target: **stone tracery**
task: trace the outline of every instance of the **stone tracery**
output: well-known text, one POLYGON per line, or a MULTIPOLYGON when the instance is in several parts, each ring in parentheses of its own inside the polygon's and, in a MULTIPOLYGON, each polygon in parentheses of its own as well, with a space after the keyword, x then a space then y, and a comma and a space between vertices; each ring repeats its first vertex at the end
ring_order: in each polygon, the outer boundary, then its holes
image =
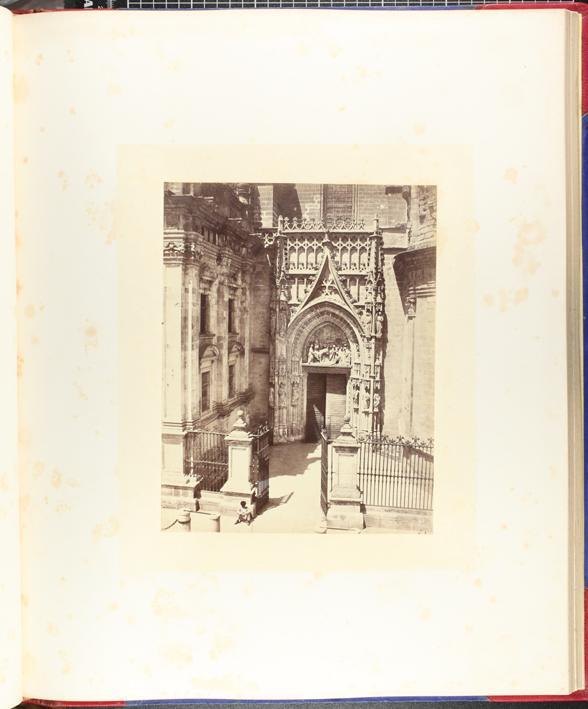
POLYGON ((273 412, 275 440, 293 440, 301 437, 304 430, 304 406, 298 394, 311 367, 344 369, 348 373, 346 410, 356 431, 377 431, 379 420, 381 344, 384 315, 384 292, 382 266, 382 236, 376 220, 374 231, 349 220, 340 220, 329 225, 323 222, 280 218, 273 239, 264 238, 264 244, 269 251, 275 277, 275 284, 270 304, 270 382, 273 390, 296 391, 296 402, 289 409, 277 407, 273 412))

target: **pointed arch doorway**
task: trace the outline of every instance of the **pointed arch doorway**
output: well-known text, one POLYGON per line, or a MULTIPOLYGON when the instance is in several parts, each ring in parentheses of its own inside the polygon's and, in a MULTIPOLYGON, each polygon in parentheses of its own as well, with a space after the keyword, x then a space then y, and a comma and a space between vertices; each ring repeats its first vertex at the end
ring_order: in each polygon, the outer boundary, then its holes
POLYGON ((276 278, 270 301, 269 416, 274 426, 274 442, 317 440, 317 431, 325 424, 333 437, 337 434, 347 414, 353 432, 368 432, 377 428, 380 414, 382 356, 381 341, 384 319, 383 308, 384 296, 380 255, 381 235, 378 230, 371 232, 357 225, 336 224, 333 229, 312 223, 286 223, 281 219, 276 234, 267 239, 266 246, 271 249, 276 278))
POLYGON ((302 353, 302 369, 305 380, 306 402, 305 439, 310 442, 318 442, 321 430, 326 429, 328 438, 335 438, 343 424, 347 409, 347 390, 351 360, 351 350, 348 338, 341 327, 331 322, 324 322, 309 333, 304 343, 302 353))

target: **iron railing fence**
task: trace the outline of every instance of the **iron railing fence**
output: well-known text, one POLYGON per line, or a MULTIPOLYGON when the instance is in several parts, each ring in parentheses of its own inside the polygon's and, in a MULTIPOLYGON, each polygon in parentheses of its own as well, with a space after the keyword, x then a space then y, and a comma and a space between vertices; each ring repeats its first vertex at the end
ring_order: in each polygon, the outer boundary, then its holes
POLYGON ((369 434, 359 437, 359 485, 365 505, 427 511, 432 510, 434 473, 434 440, 408 439, 401 437, 391 438, 380 435, 369 434))
POLYGON ((201 479, 201 489, 209 491, 219 491, 228 479, 228 447, 225 439, 226 433, 203 430, 196 430, 190 433, 189 458, 186 462, 186 475, 201 479))
POLYGON ((324 515, 326 515, 328 510, 328 503, 332 482, 331 478, 333 449, 330 443, 331 440, 328 435, 326 427, 321 432, 320 436, 321 452, 321 507, 324 515))
MULTIPOLYGON (((201 489, 209 491, 219 491, 228 479, 228 445, 226 441, 226 433, 201 429, 197 429, 189 433, 188 455, 184 464, 185 475, 199 479, 201 483, 201 489)), ((252 460, 249 478, 251 482, 256 484, 257 498, 267 498, 269 486, 269 450, 273 442, 273 430, 267 423, 257 426, 249 435, 252 441, 252 460)))
POLYGON ((252 456, 250 474, 250 480, 256 487, 256 495, 258 502, 258 506, 262 506, 269 496, 269 466, 270 446, 273 445, 273 430, 267 423, 263 423, 256 428, 249 434, 252 440, 252 456))

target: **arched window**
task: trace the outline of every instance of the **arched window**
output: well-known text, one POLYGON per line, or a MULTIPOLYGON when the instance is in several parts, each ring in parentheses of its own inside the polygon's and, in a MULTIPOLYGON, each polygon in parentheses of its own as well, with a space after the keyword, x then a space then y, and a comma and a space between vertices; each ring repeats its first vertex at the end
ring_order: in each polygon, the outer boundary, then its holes
POLYGON ((242 357, 244 350, 243 346, 239 342, 234 342, 229 351, 227 375, 228 379, 227 384, 228 398, 233 399, 244 388, 242 382, 243 359, 242 357))
POLYGON ((200 355, 200 412, 203 416, 212 411, 215 403, 215 379, 216 361, 220 351, 214 346, 210 345, 202 348, 200 355))

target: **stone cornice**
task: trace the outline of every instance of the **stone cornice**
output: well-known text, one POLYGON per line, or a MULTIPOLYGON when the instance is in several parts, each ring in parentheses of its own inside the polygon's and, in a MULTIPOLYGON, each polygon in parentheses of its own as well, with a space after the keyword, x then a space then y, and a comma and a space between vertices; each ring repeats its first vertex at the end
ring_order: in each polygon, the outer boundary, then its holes
POLYGON ((423 251, 429 249, 436 249, 436 240, 432 238, 424 239, 418 241, 414 241, 410 242, 407 248, 407 252, 418 252, 423 251))
POLYGON ((203 266, 203 270, 208 269, 213 275, 210 280, 215 280, 220 275, 228 276, 239 270, 250 271, 253 262, 249 255, 236 253, 227 246, 218 246, 208 242, 199 234, 195 232, 188 232, 178 229, 165 229, 163 243, 163 261, 169 265, 178 265, 186 263, 203 266))
POLYGON ((233 398, 220 402, 215 403, 214 408, 214 413, 219 417, 226 417, 237 407, 250 401, 253 397, 254 393, 252 389, 247 389, 236 394, 233 398))
POLYGON ((405 314, 410 318, 415 317, 417 299, 436 295, 436 248, 434 242, 428 241, 396 255, 394 263, 394 268, 400 288, 405 314))
POLYGON ((409 248, 398 253, 395 258, 394 267, 398 275, 421 268, 435 268, 436 260, 436 246, 434 242, 429 241, 421 244, 416 244, 409 248))
POLYGON ((179 265, 185 263, 198 263, 202 257, 202 250, 193 237, 188 236, 183 232, 175 230, 173 231, 169 230, 164 233, 163 250, 163 259, 165 264, 172 265, 179 265))
POLYGON ((241 239, 248 239, 248 232, 245 228, 241 226, 242 219, 224 216, 215 209, 213 198, 204 197, 193 195, 180 195, 169 193, 165 197, 165 207, 166 211, 185 214, 191 217, 195 216, 208 228, 229 233, 241 239))

